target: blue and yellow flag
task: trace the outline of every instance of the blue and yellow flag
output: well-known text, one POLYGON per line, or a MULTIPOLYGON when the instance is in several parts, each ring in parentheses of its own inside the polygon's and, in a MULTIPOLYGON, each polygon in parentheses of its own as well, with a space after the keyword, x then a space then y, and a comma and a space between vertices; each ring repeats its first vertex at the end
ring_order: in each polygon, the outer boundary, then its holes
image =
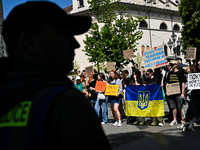
POLYGON ((147 117, 153 117, 164 116, 164 103, 162 89, 160 85, 154 84, 156 85, 148 85, 144 86, 140 85, 128 85, 126 88, 125 94, 126 100, 126 116, 130 116, 147 117))

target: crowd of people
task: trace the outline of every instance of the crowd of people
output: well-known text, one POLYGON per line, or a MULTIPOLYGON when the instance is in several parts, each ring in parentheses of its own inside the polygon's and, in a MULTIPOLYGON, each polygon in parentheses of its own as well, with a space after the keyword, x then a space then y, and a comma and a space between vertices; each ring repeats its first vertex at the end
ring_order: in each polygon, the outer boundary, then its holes
MULTIPOLYGON (((182 127, 189 121, 199 123, 200 111, 199 113, 200 105, 198 100, 198 96, 200 96, 200 90, 187 90, 187 74, 200 72, 200 60, 194 61, 196 60, 191 59, 189 63, 189 67, 183 70, 182 64, 180 59, 176 60, 167 60, 166 66, 159 68, 154 69, 148 68, 146 71, 143 67, 142 71, 138 69, 138 64, 134 62, 134 60, 130 58, 130 62, 132 63, 132 72, 126 70, 122 70, 117 73, 115 70, 110 71, 108 75, 101 73, 96 73, 91 77, 87 76, 84 69, 80 75, 73 79, 74 84, 77 89, 83 92, 93 106, 97 114, 101 119, 101 124, 105 124, 108 122, 107 109, 107 104, 110 103, 113 116, 115 121, 113 125, 120 127, 123 119, 129 117, 125 115, 125 100, 123 94, 125 89, 127 85, 144 85, 159 84, 163 87, 165 94, 165 101, 166 101, 170 111, 168 116, 166 116, 168 119, 170 127, 176 125, 180 122, 182 127), (103 81, 109 84, 114 85, 119 85, 118 96, 105 96, 103 92, 95 90, 96 81, 103 81), (166 93, 166 84, 176 83, 178 82, 180 86, 180 94, 168 95, 166 93), (189 106, 186 113, 184 112, 183 105, 187 103, 189 106), (102 111, 99 110, 102 106, 102 111)), ((151 125, 154 126, 164 126, 164 122, 163 117, 153 117, 151 125)), ((133 124, 136 125, 145 125, 145 117, 135 117, 133 124)))

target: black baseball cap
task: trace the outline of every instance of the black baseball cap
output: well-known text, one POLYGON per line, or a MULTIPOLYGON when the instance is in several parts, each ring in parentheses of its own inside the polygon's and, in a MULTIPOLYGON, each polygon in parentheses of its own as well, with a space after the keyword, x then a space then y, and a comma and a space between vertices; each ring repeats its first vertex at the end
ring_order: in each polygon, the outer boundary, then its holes
POLYGON ((61 26, 72 29, 71 30, 73 35, 79 35, 84 33, 88 31, 91 25, 91 17, 89 16, 82 16, 68 15, 64 10, 54 3, 46 1, 30 1, 19 5, 12 9, 12 10, 4 21, 3 24, 2 34, 7 45, 14 38, 18 36, 21 33, 26 31, 34 27, 43 23, 45 23, 56 26, 61 26))

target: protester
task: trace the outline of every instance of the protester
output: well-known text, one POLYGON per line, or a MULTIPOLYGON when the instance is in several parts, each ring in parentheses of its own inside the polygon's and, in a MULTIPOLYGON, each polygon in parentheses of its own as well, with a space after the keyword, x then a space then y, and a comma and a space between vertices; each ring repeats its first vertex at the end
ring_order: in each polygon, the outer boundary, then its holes
MULTIPOLYGON (((98 116, 100 117, 100 108, 102 105, 102 119, 101 123, 102 125, 107 123, 108 122, 107 109, 107 100, 108 100, 106 96, 105 97, 104 92, 100 91, 97 91, 96 89, 97 95, 97 100, 95 104, 95 109, 98 116)), ((105 75, 103 73, 99 73, 97 77, 98 81, 101 81, 106 82, 105 79, 105 75)))
POLYGON ((85 81, 83 81, 82 84, 82 89, 83 87, 82 92, 85 96, 87 99, 89 96, 87 86, 85 81))
MULTIPOLYGON (((196 90, 191 90, 190 96, 190 100, 189 107, 187 113, 187 118, 193 122, 200 123, 199 116, 200 118, 200 104, 199 100, 200 94, 200 90, 198 89, 194 89, 196 90)), ((193 73, 200 73, 200 60, 196 60, 196 61, 193 59, 191 59, 190 62, 190 72, 193 73)))
POLYGON ((88 87, 88 91, 89 95, 91 95, 89 98, 89 100, 91 103, 93 107, 94 107, 97 100, 97 94, 94 89, 95 89, 96 82, 97 80, 97 75, 99 74, 94 74, 92 79, 91 82, 92 83, 89 83, 88 87))
MULTIPOLYGON (((173 71, 173 67, 172 69, 173 65, 174 64, 169 63, 171 62, 169 60, 164 68, 163 66, 164 71, 163 80, 162 78, 163 82, 162 80, 162 86, 164 90, 165 94, 166 92, 166 87, 168 74, 172 71, 173 71)), ((169 110, 169 115, 166 117, 168 117, 168 121, 171 122, 173 118, 172 111, 170 108, 169 100, 167 96, 166 95, 166 99, 169 110)))
POLYGON ((161 72, 161 68, 155 68, 154 70, 154 74, 155 76, 158 80, 157 84, 161 84, 162 82, 162 80, 163 76, 161 72))
POLYGON ((143 81, 141 77, 141 72, 138 70, 136 70, 131 77, 131 80, 129 84, 132 85, 142 85, 143 83, 143 81))
MULTIPOLYGON (((150 84, 148 85, 155 84, 161 84, 161 77, 159 80, 159 78, 155 76, 154 71, 152 69, 148 69, 146 72, 147 77, 146 80, 146 84, 150 84)), ((162 127, 163 125, 164 127, 163 118, 164 117, 153 117, 152 120, 153 118, 153 123, 152 121, 151 125, 154 126, 158 125, 162 127)))
POLYGON ((92 78, 92 77, 87 75, 86 72, 86 70, 83 70, 81 76, 80 74, 81 82, 85 81, 86 83, 87 86, 90 82, 91 84, 92 78))
POLYGON ((178 124, 177 119, 177 111, 180 111, 182 121, 181 122, 181 123, 185 123, 184 113, 183 112, 182 107, 182 103, 181 101, 184 97, 185 99, 184 92, 185 88, 185 84, 186 80, 182 71, 179 71, 178 66, 178 61, 175 61, 171 62, 173 65, 173 71, 169 72, 166 82, 169 84, 174 83, 179 83, 180 89, 181 94, 170 95, 166 94, 169 101, 170 109, 172 110, 173 118, 172 122, 168 125, 173 126, 177 124, 178 124))
POLYGON ((76 82, 74 86, 75 86, 75 88, 82 92, 83 90, 83 86, 81 82, 81 79, 78 75, 75 80, 76 82))
POLYGON ((158 77, 157 78, 154 74, 154 71, 152 69, 148 69, 146 72, 146 76, 144 76, 144 80, 146 81, 146 84, 160 84, 161 82, 158 77))
POLYGON ((124 95, 126 86, 129 85, 130 81, 130 78, 128 77, 129 73, 128 70, 122 70, 124 71, 120 71, 120 77, 122 85, 123 91, 120 96, 121 99, 122 97, 122 101, 120 102, 119 111, 120 109, 121 119, 122 119, 126 118, 125 113, 125 102, 124 95))
POLYGON ((138 64, 134 62, 135 61, 131 58, 129 58, 129 59, 132 64, 132 75, 137 69, 138 71, 138 64))
POLYGON ((72 82, 65 76, 73 69, 74 50, 80 46, 73 35, 79 35, 87 32, 91 24, 91 17, 72 16, 65 13, 64 10, 55 4, 47 1, 30 1, 23 4, 16 6, 9 14, 3 23, 2 35, 6 44, 8 57, 0 59, 0 65, 2 70, 0 80, 0 141, 0 149, 20 149, 33 150, 56 149, 68 149, 72 146, 74 150, 83 148, 92 149, 96 147, 100 149, 110 149, 109 143, 101 127, 100 123, 96 114, 92 107, 91 107, 82 93, 74 88, 72 82), (6 119, 5 116, 11 116, 6 119))
POLYGON ((108 96, 108 99, 114 110, 114 114, 117 120, 116 121, 113 125, 116 126, 120 127, 122 125, 121 120, 121 115, 119 109, 119 107, 121 100, 120 96, 122 91, 123 91, 122 84, 120 80, 119 78, 118 80, 118 76, 116 71, 112 70, 110 73, 110 77, 109 82, 110 85, 119 85, 118 95, 116 96, 108 96))
POLYGON ((81 82, 86 81, 86 74, 85 70, 83 70, 80 76, 81 80, 81 82))
MULTIPOLYGON (((143 83, 141 76, 141 72, 138 70, 136 70, 131 78, 131 82, 130 85, 142 85, 143 83)), ((136 121, 132 123, 135 125, 140 124, 138 125, 143 126, 145 123, 145 118, 143 117, 136 117, 136 121)))

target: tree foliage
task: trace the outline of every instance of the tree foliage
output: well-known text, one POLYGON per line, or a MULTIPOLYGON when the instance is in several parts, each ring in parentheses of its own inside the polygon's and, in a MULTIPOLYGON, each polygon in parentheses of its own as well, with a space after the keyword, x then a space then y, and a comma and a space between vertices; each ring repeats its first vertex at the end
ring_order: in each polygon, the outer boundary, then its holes
POLYGON ((98 22, 93 22, 88 34, 86 36, 86 40, 84 40, 85 45, 85 49, 83 50, 89 58, 89 62, 94 62, 97 67, 99 72, 99 63, 105 62, 116 62, 116 70, 123 68, 123 66, 129 63, 128 60, 123 59, 123 50, 129 49, 133 49, 133 51, 137 51, 137 41, 142 38, 142 31, 137 30, 139 22, 145 19, 141 17, 136 17, 136 19, 126 14, 126 8, 117 1, 107 0, 89 0, 88 2, 90 5, 90 10, 95 16, 98 22))
POLYGON ((183 49, 187 49, 187 47, 197 47, 197 56, 199 56, 200 52, 200 32, 200 1, 198 0, 181 0, 181 2, 179 6, 179 10, 182 20, 183 28, 182 35, 182 39, 184 44, 183 45, 183 49))

